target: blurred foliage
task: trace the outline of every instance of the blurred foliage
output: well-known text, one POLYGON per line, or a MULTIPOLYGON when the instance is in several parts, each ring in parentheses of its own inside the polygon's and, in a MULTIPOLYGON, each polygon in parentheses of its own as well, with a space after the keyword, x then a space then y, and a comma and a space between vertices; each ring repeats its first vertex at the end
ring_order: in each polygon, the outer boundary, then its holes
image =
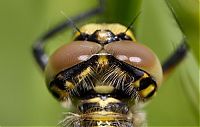
MULTIPOLYGON (((0 63, 0 103, 1 107, 0 112, 0 126, 35 126, 56 125, 58 121, 62 118, 62 112, 68 111, 61 107, 59 103, 49 94, 44 82, 43 75, 34 61, 31 52, 31 46, 36 38, 49 29, 66 19, 66 16, 70 17, 76 15, 97 5, 96 0, 61 0, 57 1, 37 0, 0 0, 0 13, 1 17, 0 24, 0 58, 2 59, 0 63)), ((164 82, 157 95, 144 109, 147 113, 148 123, 151 126, 199 126, 199 67, 197 63, 199 48, 199 11, 196 13, 196 9, 199 4, 199 0, 168 0, 174 9, 180 23, 192 49, 192 55, 190 52, 185 61, 171 74, 169 79, 164 82)), ((78 24, 78 26, 92 22, 118 22, 128 26, 138 12, 142 12, 134 25, 134 32, 139 42, 144 43, 152 49, 158 56, 162 62, 173 52, 182 39, 182 33, 179 28, 164 0, 130 0, 124 1, 106 0, 106 13, 100 15, 78 24)), ((71 29, 50 40, 47 50, 51 53, 63 43, 69 42, 73 33, 71 29)))
POLYGON ((200 36, 199 29, 200 28, 199 25, 200 25, 199 18, 199 1, 197 0, 167 0, 169 4, 172 8, 173 9, 178 21, 179 22, 182 29, 186 37, 187 37, 188 43, 194 55, 197 60, 198 63, 199 61, 199 34, 200 36))

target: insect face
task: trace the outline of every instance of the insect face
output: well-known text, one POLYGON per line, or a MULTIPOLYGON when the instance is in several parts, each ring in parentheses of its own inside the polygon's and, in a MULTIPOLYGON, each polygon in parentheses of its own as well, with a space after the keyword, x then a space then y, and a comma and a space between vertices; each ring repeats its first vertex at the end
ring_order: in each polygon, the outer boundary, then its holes
POLYGON ((157 58, 152 51, 143 45, 137 43, 133 35, 129 29, 127 32, 127 28, 119 24, 91 24, 84 26, 80 29, 81 33, 77 32, 72 43, 64 45, 56 51, 50 58, 45 72, 47 85, 51 93, 61 102, 66 102, 71 101, 73 105, 78 108, 75 109, 77 114, 69 114, 63 122, 62 120, 62 124, 71 125, 75 127, 88 127, 92 126, 103 127, 103 126, 110 127, 118 126, 129 127, 135 126, 137 123, 134 122, 134 112, 132 109, 138 104, 146 101, 153 96, 162 80, 162 68, 157 58))

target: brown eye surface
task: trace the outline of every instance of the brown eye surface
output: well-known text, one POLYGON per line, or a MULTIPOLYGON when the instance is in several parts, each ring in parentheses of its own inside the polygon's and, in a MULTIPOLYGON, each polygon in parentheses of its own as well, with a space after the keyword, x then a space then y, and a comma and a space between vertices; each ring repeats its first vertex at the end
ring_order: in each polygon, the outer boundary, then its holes
POLYGON ((85 61, 89 58, 94 54, 101 50, 101 45, 99 45, 99 44, 87 41, 76 41, 69 44, 66 44, 57 49, 54 53, 50 56, 49 61, 45 70, 46 70, 45 72, 47 75, 47 80, 49 80, 53 78, 56 74, 63 70, 71 67, 81 62, 85 61))
POLYGON ((136 43, 132 41, 116 41, 118 42, 111 43, 104 46, 104 48, 107 52, 111 54, 116 58, 121 61, 123 61, 133 66, 141 69, 147 72, 153 76, 158 84, 160 84, 162 80, 162 69, 159 61, 157 57, 150 49, 143 45, 139 43, 136 43))

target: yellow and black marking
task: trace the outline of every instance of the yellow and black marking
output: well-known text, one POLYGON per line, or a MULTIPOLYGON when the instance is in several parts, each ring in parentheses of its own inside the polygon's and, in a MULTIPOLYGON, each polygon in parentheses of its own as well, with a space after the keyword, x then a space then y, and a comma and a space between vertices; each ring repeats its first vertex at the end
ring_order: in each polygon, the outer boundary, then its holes
POLYGON ((103 45, 117 41, 124 40, 136 41, 131 31, 130 30, 126 31, 127 30, 126 27, 123 26, 118 24, 103 25, 95 26, 96 27, 92 26, 95 24, 89 24, 91 25, 87 25, 81 28, 81 35, 78 31, 77 33, 74 40, 77 41, 90 41, 96 43, 102 44, 103 45), (116 25, 115 27, 111 27, 114 25, 116 25), (86 29, 88 30, 85 30, 86 29))
POLYGON ((97 96, 87 100, 83 100, 79 106, 79 111, 81 112, 81 116, 83 120, 84 119, 80 124, 82 125, 80 126, 86 127, 93 126, 91 127, 98 126, 118 126, 122 125, 128 127, 132 127, 129 125, 131 120, 127 115, 129 111, 129 109, 128 105, 121 101, 115 98, 105 95, 97 95, 97 96))
POLYGON ((85 25, 84 26, 80 28, 81 33, 79 32, 76 33, 74 38, 76 38, 73 40, 89 40, 95 42, 101 42, 108 43, 106 42, 116 41, 120 39, 123 40, 129 40, 136 41, 135 37, 134 37, 133 33, 124 26, 120 24, 115 23, 111 24, 91 24, 93 23, 85 25), (116 37, 117 35, 117 39, 116 37))
POLYGON ((156 83, 150 75, 144 71, 128 64, 118 60, 111 55, 93 55, 90 59, 63 71, 58 74, 54 81, 52 81, 49 87, 54 96, 60 100, 64 100, 69 97, 72 101, 77 102, 78 110, 80 117, 79 123, 81 127, 108 126, 108 127, 117 126, 132 127, 131 119, 128 117, 129 109, 131 106, 138 102, 147 100, 154 94, 157 88, 156 83), (78 100, 80 101, 73 101, 78 100))
POLYGON ((132 85, 138 89, 139 93, 142 98, 147 98, 153 96, 153 95, 155 92, 157 88, 157 87, 156 83, 152 80, 150 76, 145 73, 144 74, 141 78, 136 81, 130 84, 132 85))
MULTIPOLYGON (((49 88, 52 94, 59 100, 64 101, 70 99, 77 108, 77 115, 72 115, 66 118, 67 119, 64 123, 73 123, 72 127, 122 127, 133 127, 134 123, 130 109, 134 104, 148 100, 152 96, 153 96, 157 88, 157 85, 153 78, 145 71, 117 59, 113 56, 102 50, 96 54, 92 55, 89 59, 64 70, 55 76, 54 80, 50 83, 49 88), (68 119, 72 119, 73 122, 70 122, 68 119)), ((133 41, 134 39, 131 33, 127 32, 128 34, 114 30, 108 30, 105 28, 95 30, 91 33, 84 32, 75 36, 75 40, 84 41, 89 41, 103 45, 113 42, 123 40, 129 40, 133 41)), ((127 30, 123 28, 123 31, 127 30)), ((121 25, 119 28, 122 29, 121 25)))
MULTIPOLYGON (((46 69, 46 79, 48 88, 53 95, 60 101, 71 100, 74 105, 78 107, 75 112, 78 114, 72 113, 62 122, 63 126, 82 127, 135 127, 135 118, 138 119, 138 117, 133 118, 136 112, 129 109, 133 106, 137 106, 137 102, 144 102, 154 95, 157 89, 157 83, 160 84, 162 80, 162 73, 163 71, 165 78, 171 68, 172 70, 186 55, 188 47, 186 43, 186 39, 184 38, 183 42, 176 50, 164 63, 161 68, 160 63, 155 55, 145 47, 136 43, 132 45, 136 40, 130 29, 131 26, 134 22, 127 28, 125 26, 118 24, 89 24, 85 25, 79 29, 75 26, 77 31, 74 37, 74 44, 62 47, 50 57, 47 65, 47 55, 44 50, 44 41, 45 41, 71 24, 70 22, 65 22, 62 24, 50 31, 43 36, 38 41, 33 47, 33 52, 36 59, 42 70, 46 69), (132 61, 129 56, 138 56, 139 62, 137 60, 132 61), (89 56, 77 60, 77 58, 83 55, 89 56), (126 56, 121 59, 117 59, 118 55, 126 56), (70 53, 66 56, 66 51, 70 53), (131 46, 136 47, 132 50, 131 46), (82 48, 83 45, 88 48, 82 48), (144 70, 136 67, 142 67, 144 70), (144 55, 147 60, 143 59, 144 55), (116 44, 109 44, 113 42, 116 44)), ((84 14, 74 18, 74 19, 78 21, 80 17, 88 17, 94 13, 98 13, 103 8, 101 7, 84 14)), ((104 3, 100 0, 100 4, 104 3)))

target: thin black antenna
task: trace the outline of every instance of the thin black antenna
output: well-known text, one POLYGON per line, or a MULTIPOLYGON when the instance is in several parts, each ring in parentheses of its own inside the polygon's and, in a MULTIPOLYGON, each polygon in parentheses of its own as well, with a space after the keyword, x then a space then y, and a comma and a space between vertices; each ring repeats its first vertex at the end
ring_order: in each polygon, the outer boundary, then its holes
POLYGON ((137 13, 137 14, 131 22, 127 28, 124 33, 126 33, 133 25, 141 13, 141 11, 137 13))
POLYGON ((78 27, 76 26, 75 22, 71 19, 62 11, 61 10, 61 14, 63 14, 67 19, 72 27, 76 29, 75 30, 81 34, 82 34, 82 33, 78 27))
POLYGON ((74 22, 69 18, 67 16, 67 18, 69 21, 72 27, 74 27, 78 33, 79 32, 81 35, 82 33, 78 27, 76 26, 75 22, 74 22))

